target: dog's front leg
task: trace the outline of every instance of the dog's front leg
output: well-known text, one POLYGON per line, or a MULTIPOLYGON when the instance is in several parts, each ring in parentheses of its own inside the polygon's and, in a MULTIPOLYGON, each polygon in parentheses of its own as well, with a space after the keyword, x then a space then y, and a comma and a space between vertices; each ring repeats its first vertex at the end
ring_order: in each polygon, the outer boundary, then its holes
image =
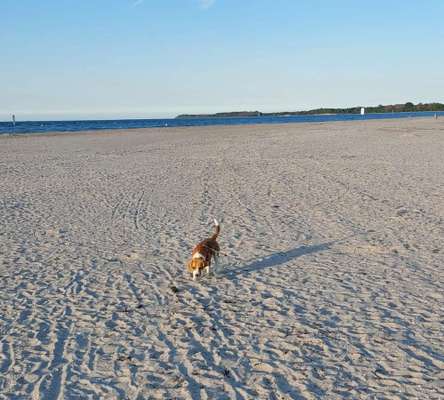
POLYGON ((193 278, 192 277, 193 281, 195 281, 198 274, 198 270, 193 270, 193 274, 192 272, 193 278))

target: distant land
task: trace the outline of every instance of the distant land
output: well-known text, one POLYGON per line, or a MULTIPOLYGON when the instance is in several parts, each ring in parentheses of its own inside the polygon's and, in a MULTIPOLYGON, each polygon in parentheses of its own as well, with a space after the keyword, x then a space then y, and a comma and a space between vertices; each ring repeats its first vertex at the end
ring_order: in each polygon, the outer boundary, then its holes
MULTIPOLYGON (((345 108, 321 108, 304 111, 271 112, 267 113, 258 111, 246 111, 222 112, 211 114, 182 114, 177 116, 176 118, 212 118, 235 117, 249 117, 272 116, 312 115, 317 114, 359 114, 362 106, 355 106, 357 107, 345 108)), ((434 111, 444 111, 444 104, 440 103, 421 103, 415 104, 408 102, 404 104, 382 105, 365 107, 365 113, 380 113, 403 112, 434 111)))

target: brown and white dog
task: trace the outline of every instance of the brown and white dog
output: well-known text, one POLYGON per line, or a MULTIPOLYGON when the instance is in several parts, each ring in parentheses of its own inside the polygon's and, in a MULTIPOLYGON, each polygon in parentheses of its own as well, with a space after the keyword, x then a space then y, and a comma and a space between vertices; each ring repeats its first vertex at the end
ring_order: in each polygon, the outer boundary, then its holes
POLYGON ((192 256, 191 260, 187 264, 188 271, 192 274, 194 281, 198 275, 200 275, 202 270, 205 269, 208 275, 210 273, 210 269, 212 258, 217 263, 217 258, 219 254, 220 249, 217 240, 220 230, 220 226, 217 220, 214 218, 215 229, 215 233, 211 237, 204 240, 195 246, 192 252, 192 256))

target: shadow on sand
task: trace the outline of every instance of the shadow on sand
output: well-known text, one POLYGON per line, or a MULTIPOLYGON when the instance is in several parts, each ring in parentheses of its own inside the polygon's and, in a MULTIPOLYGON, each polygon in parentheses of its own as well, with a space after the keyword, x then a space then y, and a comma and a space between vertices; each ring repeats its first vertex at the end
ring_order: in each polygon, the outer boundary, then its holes
POLYGON ((283 252, 277 252, 265 257, 247 262, 247 264, 242 267, 230 271, 225 275, 231 277, 248 274, 284 264, 292 260, 305 255, 324 251, 330 249, 332 245, 333 245, 339 241, 332 241, 324 243, 310 246, 302 246, 283 252))

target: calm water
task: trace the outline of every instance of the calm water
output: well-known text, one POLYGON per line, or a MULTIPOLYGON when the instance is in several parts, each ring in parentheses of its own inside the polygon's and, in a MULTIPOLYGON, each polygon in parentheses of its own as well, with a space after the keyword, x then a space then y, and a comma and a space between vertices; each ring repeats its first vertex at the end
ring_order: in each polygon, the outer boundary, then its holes
MULTIPOLYGON (((327 115, 303 115, 279 117, 270 117, 222 118, 171 119, 139 119, 117 120, 95 120, 73 121, 17 121, 15 129, 11 122, 0 122, 0 135, 5 134, 18 134, 33 133, 56 132, 72 132, 92 130, 115 129, 125 129, 167 127, 201 126, 220 125, 270 124, 271 123, 290 123, 313 122, 342 121, 396 118, 427 117, 432 118, 435 114, 435 112, 413 112, 409 113, 399 113, 367 114, 363 116, 355 114, 327 115)), ((437 116, 444 116, 444 112, 436 112, 437 116)))

